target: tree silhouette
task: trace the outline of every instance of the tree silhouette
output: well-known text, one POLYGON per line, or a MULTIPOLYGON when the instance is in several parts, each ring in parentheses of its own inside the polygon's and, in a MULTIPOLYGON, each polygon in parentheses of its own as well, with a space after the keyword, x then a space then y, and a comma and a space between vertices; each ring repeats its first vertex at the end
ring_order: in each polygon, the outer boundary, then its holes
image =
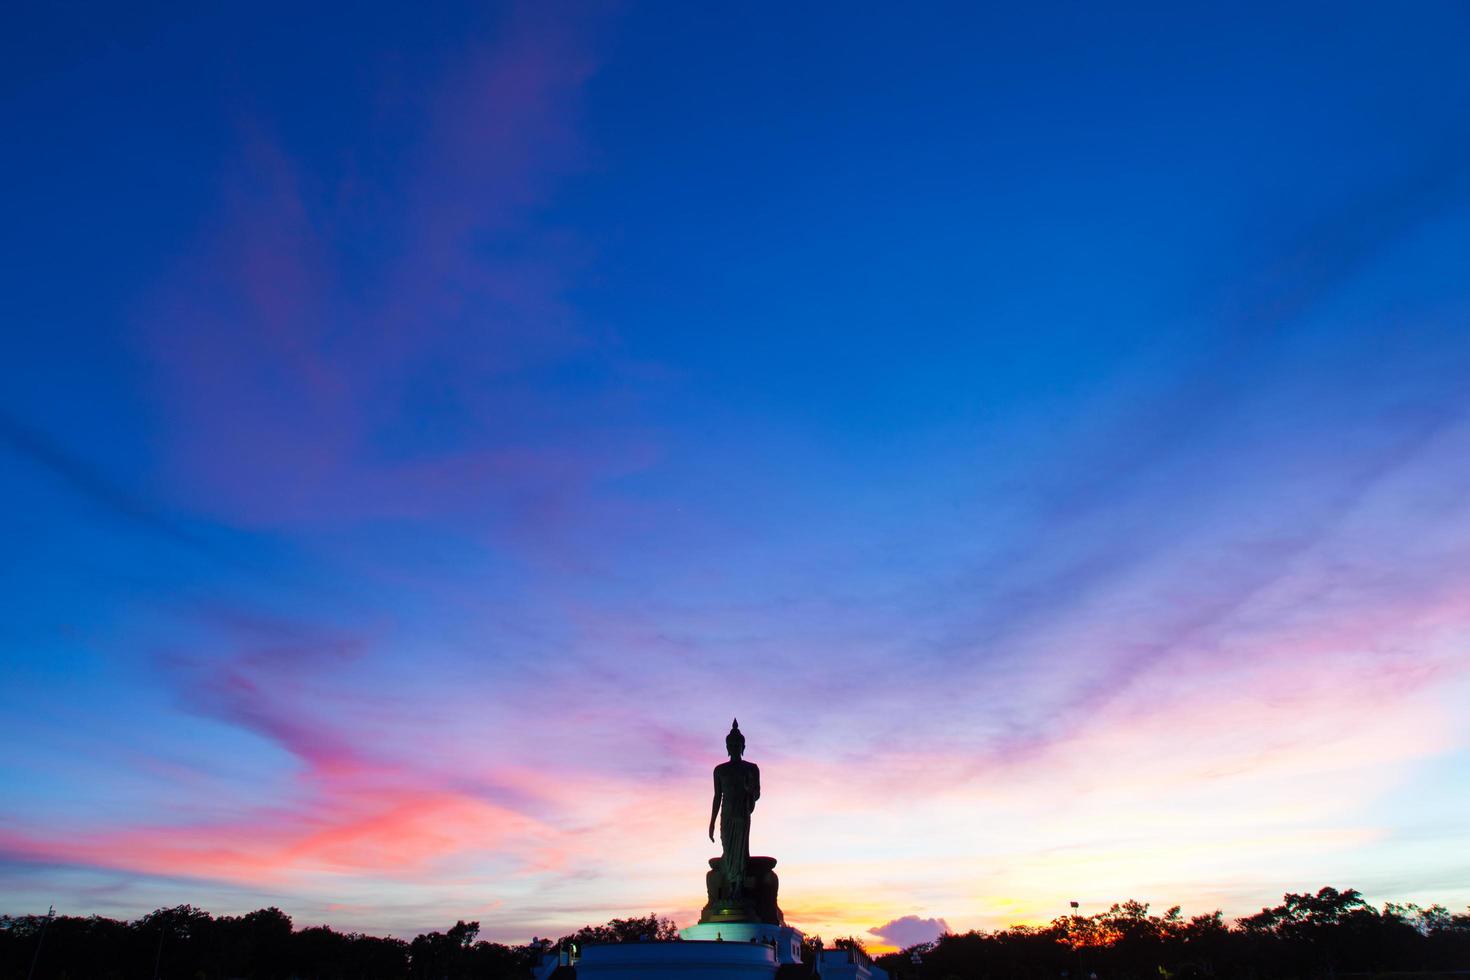
POLYGON ((1386 905, 1377 911, 1356 891, 1324 888, 1315 893, 1286 894, 1282 903, 1229 925, 1219 911, 1184 919, 1177 907, 1155 916, 1146 904, 1129 900, 1093 916, 1066 915, 1043 927, 1017 927, 991 932, 971 931, 877 958, 897 980, 940 980, 1005 977, 1020 980, 1092 980, 1205 980, 1300 980, 1393 972, 1435 980, 1438 971, 1463 970, 1470 961, 1470 914, 1453 914, 1441 906, 1386 905))
MULTIPOLYGON (((1148 905, 1130 899, 1092 916, 1062 916, 1047 925, 953 934, 876 959, 897 980, 1110 980, 1312 980, 1394 973, 1396 979, 1442 980, 1470 965, 1470 912, 1454 913, 1440 905, 1387 904, 1376 910, 1356 891, 1324 888, 1314 893, 1286 893, 1281 904, 1229 924, 1218 911, 1185 919, 1177 907, 1153 915, 1148 905)), ((289 915, 274 907, 219 919, 188 904, 157 910, 129 923, 101 917, 39 916, 0 916, 0 980, 22 980, 35 959, 37 980, 133 980, 157 975, 163 980, 430 980, 530 980, 532 966, 547 947, 675 939, 678 933, 673 921, 653 915, 612 920, 601 926, 586 926, 553 944, 539 939, 518 948, 479 939, 480 923, 462 920, 444 931, 420 934, 411 941, 338 932, 324 925, 295 929, 289 915)), ((810 965, 822 941, 813 935, 803 946, 803 959, 810 965)), ((863 948, 857 936, 836 940, 837 948, 863 948)))
POLYGON ((621 943, 645 941, 666 941, 678 938, 678 928, 672 920, 651 914, 646 916, 611 920, 602 926, 585 926, 575 932, 558 940, 555 948, 564 949, 570 942, 578 947, 598 943, 621 943))

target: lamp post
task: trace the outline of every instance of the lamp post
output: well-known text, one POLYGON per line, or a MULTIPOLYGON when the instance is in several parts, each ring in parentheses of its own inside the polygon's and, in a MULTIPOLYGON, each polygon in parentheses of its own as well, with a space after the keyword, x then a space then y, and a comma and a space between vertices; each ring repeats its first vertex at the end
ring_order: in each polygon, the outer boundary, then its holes
POLYGON ((31 980, 34 975, 35 970, 41 949, 47 929, 54 916, 54 904, 48 908, 48 912, 39 934, 36 947, 27 977, 27 980, 31 980))
MULTIPOLYGON (((1076 968, 1077 980, 1083 980, 1082 971, 1082 960, 1081 947, 1074 942, 1073 946, 1074 958, 1074 965, 1076 968)), ((1075 900, 1068 902, 1074 919, 1080 918, 1080 903, 1075 900)), ((1076 927, 1077 923, 1075 921, 1072 926, 1076 927)))
POLYGON ((165 928, 163 923, 160 923, 160 927, 157 948, 156 946, 155 962, 153 974, 153 980, 159 980, 161 965, 161 955, 163 947, 165 934, 165 928))

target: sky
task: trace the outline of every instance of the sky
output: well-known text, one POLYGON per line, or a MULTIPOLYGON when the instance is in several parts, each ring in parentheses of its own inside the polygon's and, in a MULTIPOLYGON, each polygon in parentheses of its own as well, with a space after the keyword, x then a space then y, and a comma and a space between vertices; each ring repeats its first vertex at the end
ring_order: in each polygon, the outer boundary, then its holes
POLYGON ((711 772, 737 715, 764 783, 751 848, 779 859, 782 908, 804 930, 889 946, 1138 900, 1236 916, 1328 884, 1371 899, 1470 906, 1470 86, 1464 4, 686 4, 21 4, 0 33, 0 279, 0 738, 0 912, 130 916, 185 902, 227 914, 275 904, 305 924, 407 936, 469 918, 506 943, 651 911, 690 924, 703 901, 711 772))

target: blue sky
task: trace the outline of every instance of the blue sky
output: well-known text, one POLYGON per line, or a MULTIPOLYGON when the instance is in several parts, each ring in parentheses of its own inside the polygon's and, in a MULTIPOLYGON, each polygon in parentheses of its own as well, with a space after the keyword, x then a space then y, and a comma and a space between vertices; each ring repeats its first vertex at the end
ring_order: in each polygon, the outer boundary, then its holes
POLYGON ((130 915, 187 900, 225 913, 272 902, 309 921, 397 934, 471 917, 504 940, 648 910, 688 918, 699 905, 706 783, 730 715, 740 715, 769 787, 754 846, 781 859, 790 917, 817 932, 860 932, 909 915, 970 929, 1130 898, 1245 914, 1291 889, 1358 886, 1373 899, 1467 902, 1463 820, 1470 769, 1466 704, 1470 349, 1470 83, 1461 67, 1468 14, 1455 4, 1194 8, 762 7, 632 4, 336 8, 30 7, 0 41, 0 107, 17 147, 1 161, 4 358, 0 419, 4 687, 0 727, 19 750, 0 765, 0 893, 9 909, 130 915))

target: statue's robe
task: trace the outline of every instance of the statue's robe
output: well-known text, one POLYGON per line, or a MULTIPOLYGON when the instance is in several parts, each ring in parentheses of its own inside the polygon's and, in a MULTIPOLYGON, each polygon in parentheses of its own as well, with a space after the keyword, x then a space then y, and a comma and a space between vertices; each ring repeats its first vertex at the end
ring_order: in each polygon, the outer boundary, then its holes
POLYGON ((733 759, 716 767, 714 771, 714 788, 720 807, 720 834, 722 849, 722 870, 728 897, 739 898, 742 893, 749 855, 749 837, 751 813, 760 795, 759 769, 755 764, 740 759, 733 759))

